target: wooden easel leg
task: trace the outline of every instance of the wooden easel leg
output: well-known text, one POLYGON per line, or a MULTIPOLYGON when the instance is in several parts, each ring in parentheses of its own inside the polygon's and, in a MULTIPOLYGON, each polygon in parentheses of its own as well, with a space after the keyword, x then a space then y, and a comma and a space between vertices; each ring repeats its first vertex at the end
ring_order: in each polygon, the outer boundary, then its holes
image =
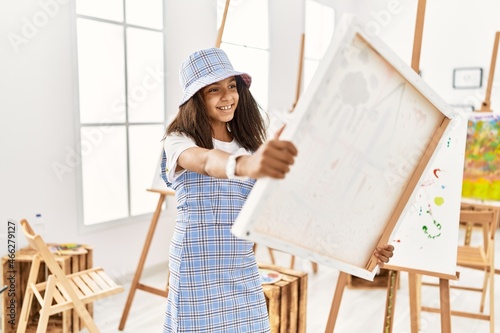
POLYGON ((415 273, 409 273, 409 295, 410 307, 410 311, 411 333, 418 333, 420 324, 421 302, 421 276, 415 273))
POLYGON ((120 321, 119 328, 120 331, 123 330, 129 313, 134 296, 140 280, 146 259, 151 243, 161 212, 163 203, 165 199, 166 194, 161 193, 159 198, 155 213, 154 213, 146 239, 141 255, 131 286, 129 293, 122 316, 120 321))
POLYGON ((387 292, 385 313, 384 320, 384 326, 383 333, 392 333, 394 317, 395 306, 396 302, 397 288, 398 286, 400 273, 398 271, 390 270, 389 272, 388 281, 387 292))
POLYGON ((336 321, 340 306, 341 301, 345 287, 347 283, 348 273, 340 272, 339 274, 335 291, 331 307, 325 332, 326 333, 333 333, 335 326, 336 321))
POLYGON ((268 252, 270 257, 271 263, 271 264, 275 265, 275 259, 273 249, 272 249, 268 247, 268 252))
MULTIPOLYGON (((267 248, 270 259, 272 265, 275 265, 275 259, 273 249, 272 249, 268 247, 267 248)), ((254 255, 256 252, 257 248, 257 244, 255 243, 254 242, 253 249, 254 255)), ((293 268, 292 266, 291 268, 293 268)))
POLYGON ((448 279, 440 278, 439 282, 440 290, 440 296, 441 318, 441 333, 451 333, 451 319, 450 296, 450 292, 449 281, 448 279))
POLYGON ((490 240, 490 247, 489 249, 491 256, 489 276, 489 299, 490 305, 489 309, 490 319, 490 333, 493 333, 495 330, 495 319, 494 321, 495 313, 495 305, 494 307, 495 301, 495 291, 494 284, 495 286, 494 265, 494 260, 495 262, 494 253, 494 244, 495 243, 490 240))

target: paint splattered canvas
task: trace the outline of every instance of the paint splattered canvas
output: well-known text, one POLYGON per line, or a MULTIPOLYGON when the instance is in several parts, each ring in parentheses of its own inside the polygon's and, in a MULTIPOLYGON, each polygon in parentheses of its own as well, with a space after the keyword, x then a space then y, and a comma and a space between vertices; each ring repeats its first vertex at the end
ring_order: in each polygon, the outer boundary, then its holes
POLYGON ((392 236, 391 241, 395 248, 394 255, 387 268, 408 271, 417 271, 428 275, 455 276, 456 270, 457 239, 458 238, 462 180, 468 113, 462 112, 452 120, 449 131, 443 139, 443 144, 435 153, 435 157, 422 182, 413 201, 411 201, 407 213, 403 216, 396 233, 392 236))
POLYGON ((500 115, 491 113, 475 113, 470 115, 469 120, 467 133, 465 159, 463 178, 462 197, 468 198, 492 201, 500 201, 500 115))
POLYGON ((284 180, 258 179, 233 227, 235 235, 336 268, 347 273, 367 279, 373 279, 376 263, 371 256, 377 245, 387 243, 394 228, 412 195, 435 149, 448 126, 453 110, 432 91, 413 70, 379 40, 364 35, 362 24, 351 24, 342 32, 338 27, 330 46, 308 89, 301 97, 294 112, 281 137, 293 141, 299 152, 294 166, 284 180))

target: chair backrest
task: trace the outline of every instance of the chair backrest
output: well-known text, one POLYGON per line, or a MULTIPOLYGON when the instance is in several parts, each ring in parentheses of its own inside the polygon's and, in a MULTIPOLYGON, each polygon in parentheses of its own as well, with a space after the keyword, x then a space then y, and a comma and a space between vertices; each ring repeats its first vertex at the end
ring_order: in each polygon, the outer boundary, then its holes
POLYGON ((24 234, 27 239, 30 246, 37 251, 37 253, 41 256, 50 272, 60 279, 65 279, 66 276, 62 269, 56 260, 53 254, 48 247, 45 242, 40 235, 36 234, 31 226, 27 220, 24 219, 20 221, 20 223, 24 234))
POLYGON ((494 240, 496 230, 497 212, 494 210, 487 209, 483 210, 474 210, 462 209, 460 212, 460 223, 470 226, 479 227, 482 229, 483 235, 483 244, 485 252, 487 252, 489 248, 489 244, 494 240))

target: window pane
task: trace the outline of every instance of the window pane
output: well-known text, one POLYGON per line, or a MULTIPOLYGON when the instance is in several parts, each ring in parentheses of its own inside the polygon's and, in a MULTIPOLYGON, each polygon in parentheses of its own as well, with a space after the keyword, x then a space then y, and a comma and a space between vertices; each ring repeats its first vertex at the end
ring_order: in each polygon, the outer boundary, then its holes
POLYGON ((138 25, 156 29, 163 29, 163 8, 161 0, 149 0, 145 1, 141 0, 126 0, 126 22, 129 24, 138 25))
POLYGON ((306 90, 325 52, 329 46, 334 31, 335 17, 335 13, 332 7, 324 5, 312 0, 307 0, 306 3, 305 28, 304 76, 304 80, 303 89, 306 90))
POLYGON ((136 126, 130 126, 129 131, 130 169, 131 187, 131 215, 137 215, 152 212, 155 208, 155 197, 150 193, 145 190, 151 188, 154 178, 159 157, 163 144, 162 138, 165 130, 164 125, 138 125, 136 126))
POLYGON ((77 19, 79 93, 80 111, 80 119, 82 123, 100 123, 125 122, 125 103, 124 58, 123 27, 84 19, 77 19))
POLYGON ((84 213, 84 224, 89 225, 111 220, 128 217, 127 175, 126 144, 126 134, 124 126, 99 126, 97 127, 85 127, 81 129, 82 178, 84 213))
MULTIPOLYGON (((269 49, 268 42, 268 0, 240 0, 230 2, 222 38, 222 41, 226 43, 232 43, 265 49, 269 49)), ((226 0, 217 0, 218 30, 221 26, 226 0)))
POLYGON ((262 108, 267 109, 268 103, 268 78, 269 54, 267 50, 262 50, 228 44, 221 44, 221 48, 226 52, 235 70, 248 73, 252 78, 251 91, 253 95, 262 108))
POLYGON ((133 28, 127 28, 127 49, 128 97, 129 122, 164 122, 164 108, 163 47, 163 33, 133 28))
POLYGON ((310 1, 306 1, 305 34, 305 57, 318 60, 322 59, 324 53, 328 47, 331 40, 334 28, 335 18, 335 14, 333 8, 319 3, 318 2, 309 0, 310 1))
POLYGON ((90 16, 121 22, 123 22, 123 0, 76 0, 76 10, 77 14, 85 15, 90 16))

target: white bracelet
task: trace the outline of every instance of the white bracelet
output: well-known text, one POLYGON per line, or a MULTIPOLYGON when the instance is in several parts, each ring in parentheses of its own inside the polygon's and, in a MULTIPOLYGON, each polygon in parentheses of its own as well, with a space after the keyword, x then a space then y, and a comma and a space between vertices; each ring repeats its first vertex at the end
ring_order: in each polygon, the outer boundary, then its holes
POLYGON ((236 159, 241 156, 245 155, 249 155, 245 153, 235 153, 237 154, 230 155, 228 158, 226 165, 226 175, 228 179, 234 179, 245 180, 249 178, 250 177, 244 176, 239 176, 235 175, 236 171, 236 159))

